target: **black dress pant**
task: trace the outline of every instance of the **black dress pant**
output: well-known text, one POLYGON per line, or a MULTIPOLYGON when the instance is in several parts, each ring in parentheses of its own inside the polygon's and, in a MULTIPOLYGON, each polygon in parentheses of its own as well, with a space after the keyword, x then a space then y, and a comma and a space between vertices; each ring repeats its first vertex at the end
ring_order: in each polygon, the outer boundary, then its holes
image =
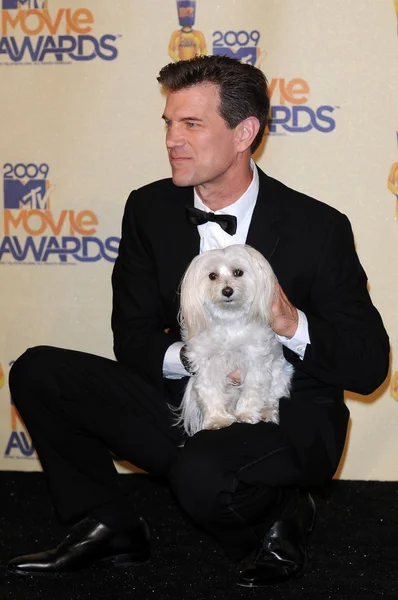
MULTIPOLYGON (((324 439, 333 439, 329 431, 337 421, 347 421, 345 406, 337 407, 333 404, 325 412, 325 402, 320 403, 320 418, 309 418, 308 429, 295 439, 295 433, 290 433, 283 423, 294 420, 294 411, 287 398, 280 401, 280 426, 264 422, 254 425, 237 423, 227 428, 215 431, 202 431, 187 439, 181 427, 177 426, 170 405, 178 405, 181 399, 181 382, 166 382, 164 395, 140 375, 120 363, 90 354, 44 346, 28 349, 14 364, 10 373, 10 387, 12 398, 28 429, 45 473, 54 505, 61 519, 69 521, 107 507, 121 518, 128 504, 120 485, 120 479, 113 463, 112 454, 122 458, 153 474, 163 477, 168 481, 179 503, 195 522, 203 526, 216 537, 230 556, 238 559, 254 548, 276 518, 293 503, 298 488, 322 483, 334 474, 344 443, 344 431, 331 451, 324 439)), ((317 411, 317 405, 300 407, 300 415, 307 410, 317 411)), ((133 515, 135 506, 128 506, 133 515)))

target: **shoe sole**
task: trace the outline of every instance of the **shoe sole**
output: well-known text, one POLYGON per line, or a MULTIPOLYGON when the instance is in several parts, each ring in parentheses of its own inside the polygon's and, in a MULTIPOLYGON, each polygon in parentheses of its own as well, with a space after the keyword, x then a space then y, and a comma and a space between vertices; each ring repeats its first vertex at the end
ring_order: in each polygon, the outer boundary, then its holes
POLYGON ((150 556, 146 559, 142 560, 133 559, 130 555, 119 555, 117 556, 109 557, 97 560, 83 567, 74 570, 62 571, 47 571, 43 570, 31 571, 27 571, 15 569, 8 567, 8 572, 14 575, 20 576, 39 577, 57 577, 68 576, 99 566, 103 566, 107 567, 112 566, 117 568, 132 567, 137 567, 143 565, 149 564, 150 560, 150 556))
POLYGON ((236 585, 240 587, 251 588, 253 589, 258 588, 263 588, 267 587, 271 585, 275 585, 286 582, 290 580, 298 579, 304 575, 307 567, 306 563, 303 568, 297 573, 287 577, 270 580, 266 582, 262 583, 255 583, 246 582, 248 583, 241 582, 237 582, 236 585))
POLYGON ((150 563, 150 557, 143 560, 132 559, 131 555, 117 555, 117 556, 105 558, 98 561, 93 564, 103 564, 110 563, 116 567, 124 567, 133 566, 133 567, 150 563))

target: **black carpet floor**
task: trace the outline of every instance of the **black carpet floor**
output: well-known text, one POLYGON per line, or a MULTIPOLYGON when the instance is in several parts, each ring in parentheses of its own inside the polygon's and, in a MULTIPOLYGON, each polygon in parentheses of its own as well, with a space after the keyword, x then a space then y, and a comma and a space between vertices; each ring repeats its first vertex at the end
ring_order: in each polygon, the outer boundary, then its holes
POLYGON ((25 600, 167 600, 174 599, 191 600, 214 599, 227 600, 244 599, 357 600, 398 599, 398 483, 341 481, 332 483, 328 488, 314 492, 317 508, 317 520, 314 534, 310 540, 310 568, 303 578, 258 590, 238 588, 236 582, 237 566, 228 560, 213 540, 195 527, 178 509, 168 489, 145 475, 122 475, 123 484, 133 491, 137 511, 146 516, 153 534, 153 557, 150 564, 135 568, 107 569, 98 567, 58 578, 17 576, 7 572, 6 561, 19 554, 54 547, 66 534, 67 528, 57 523, 48 498, 43 475, 38 473, 0 472, 0 560, 1 566, 0 599, 25 600))

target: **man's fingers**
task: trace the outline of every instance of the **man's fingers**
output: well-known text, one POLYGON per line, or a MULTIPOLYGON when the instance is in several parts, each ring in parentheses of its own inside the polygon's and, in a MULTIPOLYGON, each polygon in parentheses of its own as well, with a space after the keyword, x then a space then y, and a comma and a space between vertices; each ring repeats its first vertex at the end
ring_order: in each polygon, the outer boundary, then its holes
POLYGON ((228 375, 228 379, 229 378, 234 382, 240 383, 241 379, 241 375, 239 370, 236 370, 228 375))

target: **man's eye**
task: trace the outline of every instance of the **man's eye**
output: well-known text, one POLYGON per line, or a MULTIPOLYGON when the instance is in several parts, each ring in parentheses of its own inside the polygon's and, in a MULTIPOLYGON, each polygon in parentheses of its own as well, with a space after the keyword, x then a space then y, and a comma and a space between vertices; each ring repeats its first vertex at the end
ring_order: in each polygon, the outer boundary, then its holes
POLYGON ((195 128, 197 125, 197 123, 193 122, 188 122, 186 123, 188 128, 195 128))
POLYGON ((242 277, 244 273, 241 269, 235 269, 233 272, 234 277, 242 277))
POLYGON ((209 279, 213 281, 213 280, 217 279, 217 274, 213 272, 209 274, 209 279))

